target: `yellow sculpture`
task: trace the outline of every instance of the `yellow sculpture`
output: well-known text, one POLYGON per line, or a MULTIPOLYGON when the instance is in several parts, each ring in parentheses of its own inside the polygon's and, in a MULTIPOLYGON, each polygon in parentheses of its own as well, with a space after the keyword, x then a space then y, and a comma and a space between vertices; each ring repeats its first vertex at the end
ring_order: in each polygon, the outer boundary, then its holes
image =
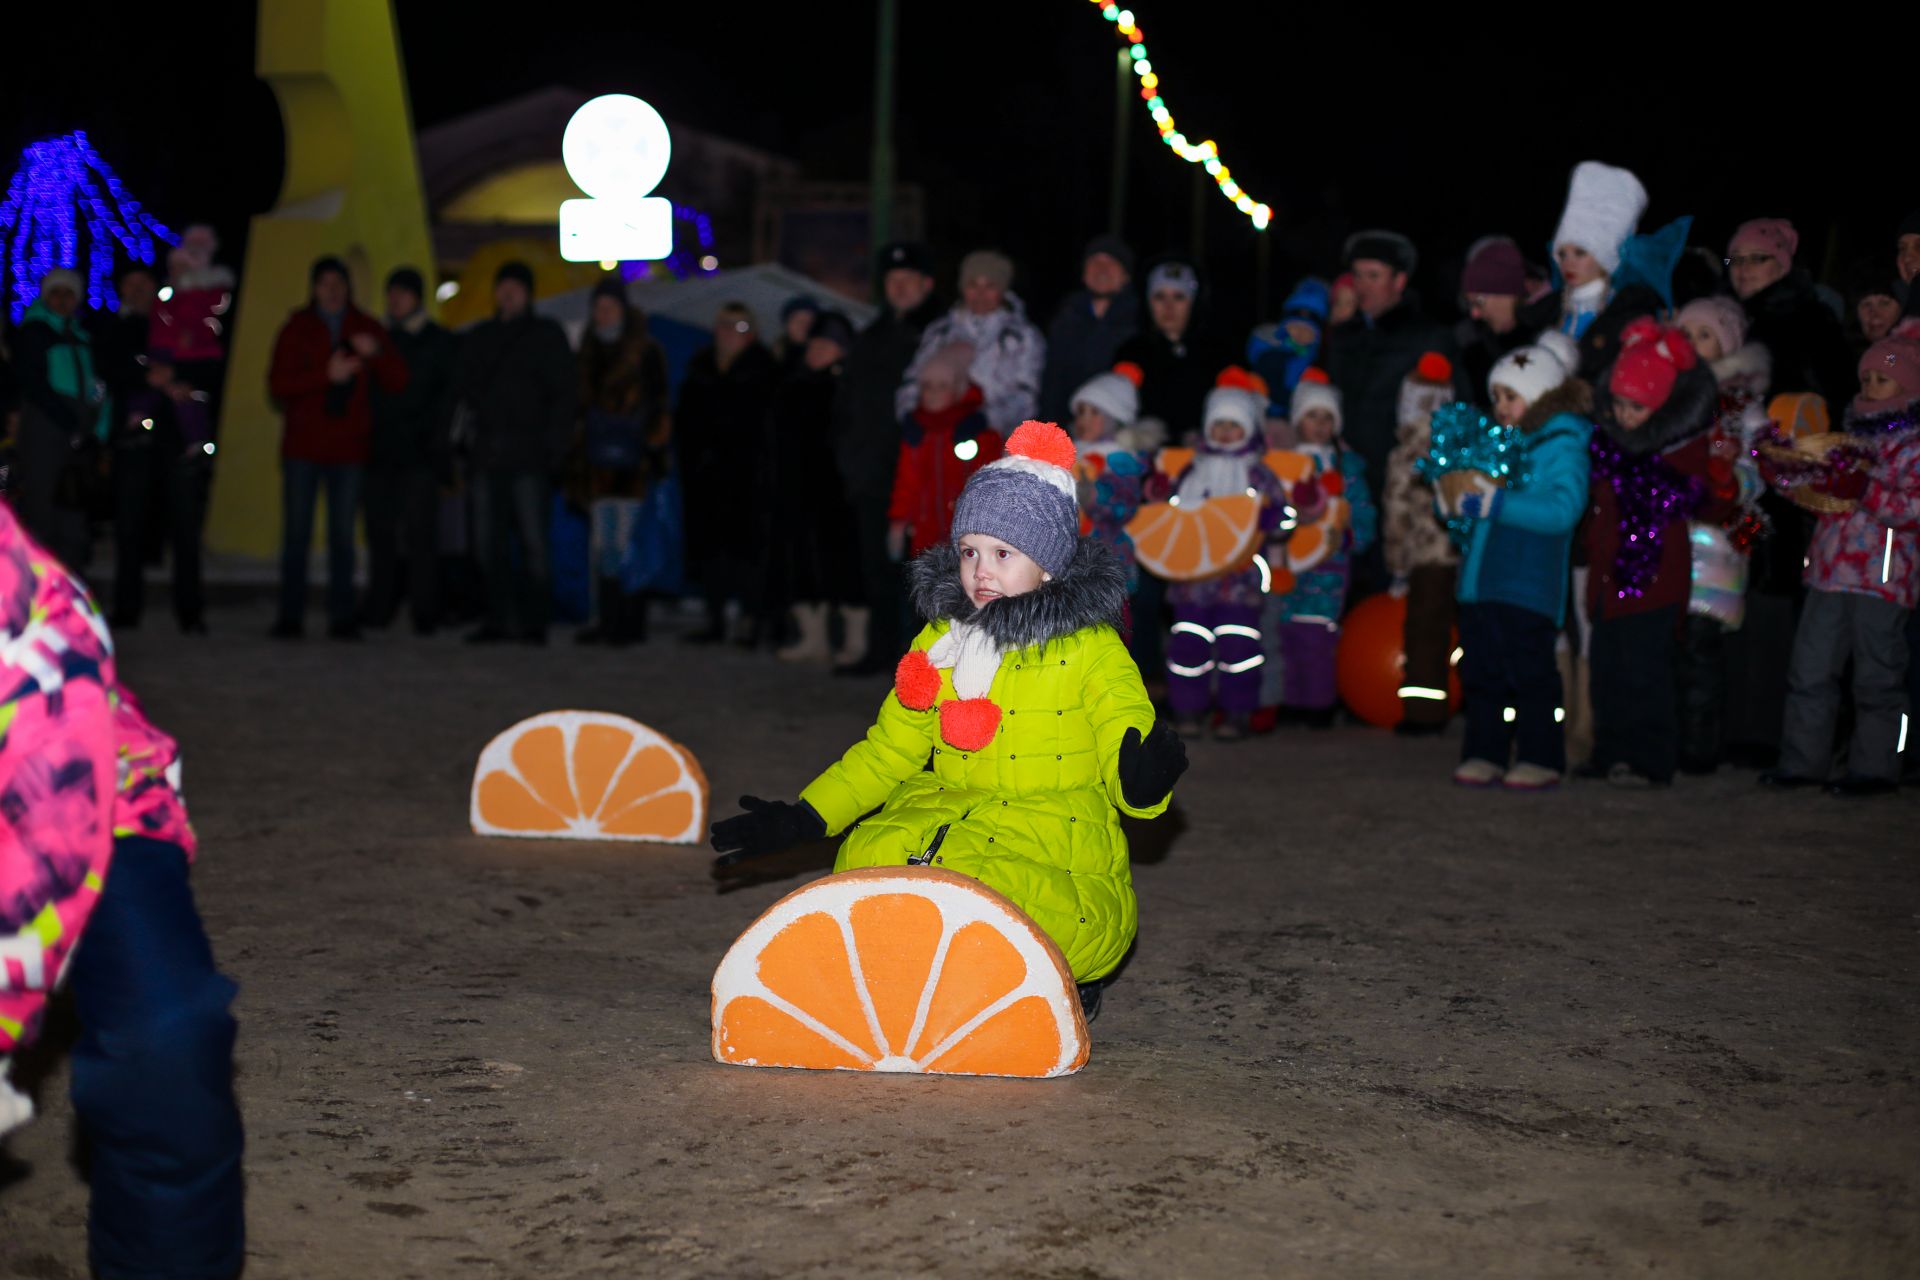
POLYGON ((388 0, 260 0, 257 70, 278 97, 286 134, 285 179, 277 207, 252 219, 227 375, 219 458, 207 539, 213 550, 265 557, 277 551, 280 532, 279 415, 267 396, 267 375, 274 339, 289 312, 307 303, 311 262, 322 254, 336 254, 349 265, 356 303, 377 315, 384 306, 379 294, 387 272, 400 265, 414 265, 432 282, 434 260, 397 30, 388 0))

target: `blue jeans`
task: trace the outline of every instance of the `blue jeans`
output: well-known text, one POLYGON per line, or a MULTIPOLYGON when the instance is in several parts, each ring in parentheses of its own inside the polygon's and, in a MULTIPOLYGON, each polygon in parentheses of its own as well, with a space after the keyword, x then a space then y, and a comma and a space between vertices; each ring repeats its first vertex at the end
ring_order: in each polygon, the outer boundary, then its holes
POLYGON ((331 628, 348 629, 356 622, 354 590, 355 528, 364 480, 364 468, 358 465, 317 463, 294 459, 283 459, 283 540, 279 621, 297 628, 303 621, 306 607, 308 555, 311 544, 316 506, 322 485, 326 491, 328 562, 328 615, 331 628))
POLYGON ((243 1263, 242 1127, 232 1088, 233 1019, 227 1009, 236 987, 217 970, 190 892, 184 853, 172 844, 136 837, 119 839, 103 892, 71 961, 71 982, 83 1031, 72 1057, 72 1101, 91 1151, 90 1259, 100 1277, 231 1277, 243 1263))

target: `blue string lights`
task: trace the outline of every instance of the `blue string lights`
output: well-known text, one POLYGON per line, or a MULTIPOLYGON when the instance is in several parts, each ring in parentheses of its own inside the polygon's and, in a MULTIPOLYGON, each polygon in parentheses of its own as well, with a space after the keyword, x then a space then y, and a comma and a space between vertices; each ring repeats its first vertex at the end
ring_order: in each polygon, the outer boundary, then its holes
POLYGON ((79 268, 84 253, 89 307, 115 309, 119 303, 113 285, 116 248, 135 260, 151 264, 156 258, 155 240, 176 245, 179 236, 148 213, 131 195, 81 131, 29 144, 9 181, 0 208, 0 287, 7 287, 10 318, 16 323, 37 297, 41 278, 53 268, 79 268))
POLYGON ((675 223, 674 250, 668 257, 657 262, 643 261, 627 261, 619 264, 621 277, 629 282, 647 277, 656 266, 663 266, 678 279, 715 274, 719 263, 713 254, 714 234, 710 217, 695 207, 675 203, 672 208, 675 223), (692 243, 682 233, 682 227, 692 229, 692 243))

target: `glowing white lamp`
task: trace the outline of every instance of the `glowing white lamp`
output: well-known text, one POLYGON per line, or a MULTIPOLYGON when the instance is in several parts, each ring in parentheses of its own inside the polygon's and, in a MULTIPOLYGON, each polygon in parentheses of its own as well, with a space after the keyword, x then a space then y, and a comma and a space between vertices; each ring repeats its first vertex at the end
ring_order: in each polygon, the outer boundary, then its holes
POLYGON ((571 118, 562 139, 562 158, 569 175, 589 198, 562 202, 559 224, 562 258, 571 261, 632 261, 664 259, 672 254, 672 202, 650 195, 668 169, 672 146, 665 121, 651 105, 631 95, 613 94, 588 100, 571 118))

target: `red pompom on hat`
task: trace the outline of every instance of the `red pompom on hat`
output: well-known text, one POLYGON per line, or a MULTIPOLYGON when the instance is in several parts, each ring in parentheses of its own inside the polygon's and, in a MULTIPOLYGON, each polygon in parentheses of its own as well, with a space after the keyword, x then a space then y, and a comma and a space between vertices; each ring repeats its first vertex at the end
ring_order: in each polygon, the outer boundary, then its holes
POLYGON ((1330 377, 1325 371, 1317 366, 1310 366, 1301 372, 1299 381, 1316 383, 1324 385, 1330 384, 1330 377))
POLYGON ((924 711, 933 707, 940 693, 941 676, 924 651, 916 649, 908 652, 897 665, 895 675, 895 692, 900 703, 909 710, 924 711))
POLYGON ((1227 366, 1216 378, 1215 388, 1229 388, 1250 392, 1265 399, 1271 395, 1265 379, 1239 366, 1227 366))
POLYGON ((1143 386, 1144 379, 1144 370, 1139 364, 1129 361, 1123 361, 1115 364, 1112 371, 1125 379, 1137 389, 1143 386))
POLYGON ((949 745, 961 751, 980 751, 989 744, 997 731, 1002 712, 990 699, 984 697, 943 702, 939 708, 941 738, 949 745))
POLYGON ((1076 460, 1077 454, 1071 437, 1056 424, 1029 420, 1020 425, 1006 442, 1005 453, 1011 456, 1025 458, 1071 470, 1076 460))
POLYGON ((1427 352, 1420 357, 1415 369, 1415 376, 1422 381, 1437 383, 1451 382, 1452 376, 1452 363, 1440 352, 1427 352))

